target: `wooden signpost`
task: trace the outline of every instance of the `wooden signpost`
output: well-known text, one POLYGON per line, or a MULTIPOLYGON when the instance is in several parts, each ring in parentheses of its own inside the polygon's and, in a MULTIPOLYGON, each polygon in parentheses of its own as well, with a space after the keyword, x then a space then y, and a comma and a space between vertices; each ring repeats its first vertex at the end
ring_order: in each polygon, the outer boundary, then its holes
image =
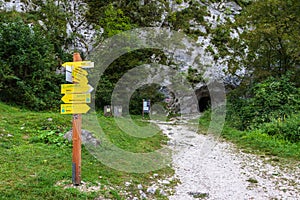
POLYGON ((65 62, 62 66, 66 67, 66 82, 73 82, 73 84, 61 84, 61 94, 66 94, 62 97, 62 101, 67 104, 61 104, 61 114, 73 114, 72 127, 72 139, 73 143, 72 158, 72 181, 75 186, 81 185, 81 136, 82 114, 87 113, 90 108, 86 103, 91 103, 91 96, 90 92, 93 90, 92 86, 88 85, 88 80, 87 78, 88 72, 82 68, 94 68, 94 63, 90 61, 82 61, 79 53, 73 53, 73 62, 65 62))

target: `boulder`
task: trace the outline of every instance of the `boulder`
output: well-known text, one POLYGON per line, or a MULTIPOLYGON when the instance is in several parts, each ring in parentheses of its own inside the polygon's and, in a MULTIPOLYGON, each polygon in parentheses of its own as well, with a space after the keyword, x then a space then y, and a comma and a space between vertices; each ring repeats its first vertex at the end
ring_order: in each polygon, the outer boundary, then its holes
MULTIPOLYGON (((95 146, 95 147, 100 145, 101 143, 92 133, 86 130, 82 129, 81 138, 82 144, 87 144, 95 146)), ((68 141, 72 141, 72 128, 71 130, 67 132, 64 136, 68 141)))

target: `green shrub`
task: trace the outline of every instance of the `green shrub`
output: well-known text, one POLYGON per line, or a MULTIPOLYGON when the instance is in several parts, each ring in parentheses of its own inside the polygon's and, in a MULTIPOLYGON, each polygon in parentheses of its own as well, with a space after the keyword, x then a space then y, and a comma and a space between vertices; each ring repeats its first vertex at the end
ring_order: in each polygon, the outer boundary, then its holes
POLYGON ((228 116, 228 120, 232 121, 232 125, 241 130, 249 129, 258 127, 264 123, 268 123, 272 121, 272 119, 278 119, 278 118, 282 120, 286 117, 292 115, 290 114, 297 113, 300 109, 300 94, 299 90, 290 80, 291 74, 287 74, 282 76, 279 78, 270 77, 264 81, 260 83, 254 84, 249 93, 243 97, 239 96, 234 93, 229 97, 228 116))
POLYGON ((55 145, 59 147, 66 147, 64 146, 71 147, 72 145, 72 143, 67 140, 67 139, 63 137, 64 135, 64 133, 55 131, 56 130, 41 130, 37 132, 38 133, 29 140, 32 142, 37 142, 35 143, 41 142, 39 143, 51 144, 55 145))
POLYGON ((268 135, 277 136, 283 139, 290 140, 288 141, 295 142, 300 142, 300 114, 295 114, 286 119, 283 120, 279 119, 274 119, 272 122, 263 124, 259 128, 263 133, 267 133, 268 135))
POLYGON ((38 26, 31 27, 20 18, 12 19, 8 19, 0 22, 0 93, 1 91, 0 100, 2 101, 9 102, 29 108, 34 110, 57 109, 59 106, 61 96, 60 93, 60 85, 63 81, 63 76, 55 74, 55 70, 58 63, 55 57, 55 52, 54 47, 50 40, 44 35, 42 33, 38 26))

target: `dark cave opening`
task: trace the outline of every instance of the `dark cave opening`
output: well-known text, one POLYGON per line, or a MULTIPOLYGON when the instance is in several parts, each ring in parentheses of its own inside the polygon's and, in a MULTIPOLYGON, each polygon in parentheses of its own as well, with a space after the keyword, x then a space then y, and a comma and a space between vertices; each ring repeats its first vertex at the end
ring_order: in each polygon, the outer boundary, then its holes
POLYGON ((210 97, 203 97, 199 99, 198 102, 199 110, 200 112, 204 112, 205 110, 209 109, 211 105, 211 101, 210 97))

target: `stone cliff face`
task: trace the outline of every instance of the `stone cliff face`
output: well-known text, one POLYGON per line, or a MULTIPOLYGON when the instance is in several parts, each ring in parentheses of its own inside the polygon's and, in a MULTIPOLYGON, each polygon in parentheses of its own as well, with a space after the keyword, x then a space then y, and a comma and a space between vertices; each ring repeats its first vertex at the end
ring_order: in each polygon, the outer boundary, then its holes
MULTIPOLYGON (((68 3, 65 3, 62 1, 57 0, 55 3, 61 7, 63 11, 69 13, 70 15, 66 20, 66 32, 68 36, 72 42, 68 46, 64 47, 66 51, 71 51, 78 50, 82 52, 86 55, 88 52, 92 51, 93 47, 96 42, 96 37, 100 34, 99 31, 95 30, 94 26, 88 23, 84 16, 88 9, 88 5, 81 0, 64 1, 68 3)), ((12 0, 8 1, 0 0, 0 9, 8 11, 14 10, 20 12, 38 11, 41 8, 30 0, 23 1, 21 0, 12 0)), ((42 26, 45 22, 39 21, 42 26)))
MULTIPOLYGON (((167 56, 177 67, 178 71, 184 74, 187 74, 189 68, 196 69, 199 73, 203 75, 205 82, 200 82, 195 84, 194 88, 197 99, 199 103, 198 108, 201 112, 210 105, 210 93, 207 86, 210 82, 217 80, 222 81, 227 85, 231 86, 227 88, 238 86, 239 82, 238 80, 229 76, 225 76, 224 70, 227 70, 226 61, 221 59, 215 60, 213 59, 213 55, 206 50, 209 46, 213 48, 215 52, 218 52, 211 42, 212 36, 208 34, 205 26, 194 24, 193 28, 201 31, 206 36, 199 36, 197 41, 193 43, 189 41, 182 41, 184 47, 171 53, 167 48, 165 52, 167 56)), ((81 0, 72 0, 65 3, 60 2, 62 1, 56 1, 65 11, 72 15, 67 19, 66 30, 67 33, 70 38, 72 37, 72 43, 65 47, 67 51, 71 52, 75 49, 82 51, 86 55, 93 50, 94 45, 96 44, 97 38, 101 33, 85 20, 84 16, 88 9, 88 5, 81 0)), ((234 21, 234 16, 241 11, 241 7, 233 2, 205 3, 207 1, 199 1, 200 4, 207 7, 209 15, 204 18, 210 27, 214 28, 219 24, 224 23, 228 20, 234 21)), ((0 0, 0 5, 2 10, 15 10, 19 12, 27 12, 33 10, 39 10, 39 7, 30 0, 25 1, 17 0, 6 1, 0 0)), ((173 11, 179 11, 189 6, 189 4, 184 2, 180 4, 177 4, 170 0, 170 5, 173 11)), ((178 100, 175 96, 170 106, 174 111, 178 111, 180 104, 178 100)), ((162 86, 168 87, 169 82, 167 77, 162 83, 162 86)), ((160 60, 159 56, 153 55, 153 60, 160 60)), ((164 93, 170 97, 171 90, 164 93)), ((231 37, 237 37, 237 33, 233 33, 231 37)), ((162 21, 164 20, 165 16, 162 16, 162 21)))

